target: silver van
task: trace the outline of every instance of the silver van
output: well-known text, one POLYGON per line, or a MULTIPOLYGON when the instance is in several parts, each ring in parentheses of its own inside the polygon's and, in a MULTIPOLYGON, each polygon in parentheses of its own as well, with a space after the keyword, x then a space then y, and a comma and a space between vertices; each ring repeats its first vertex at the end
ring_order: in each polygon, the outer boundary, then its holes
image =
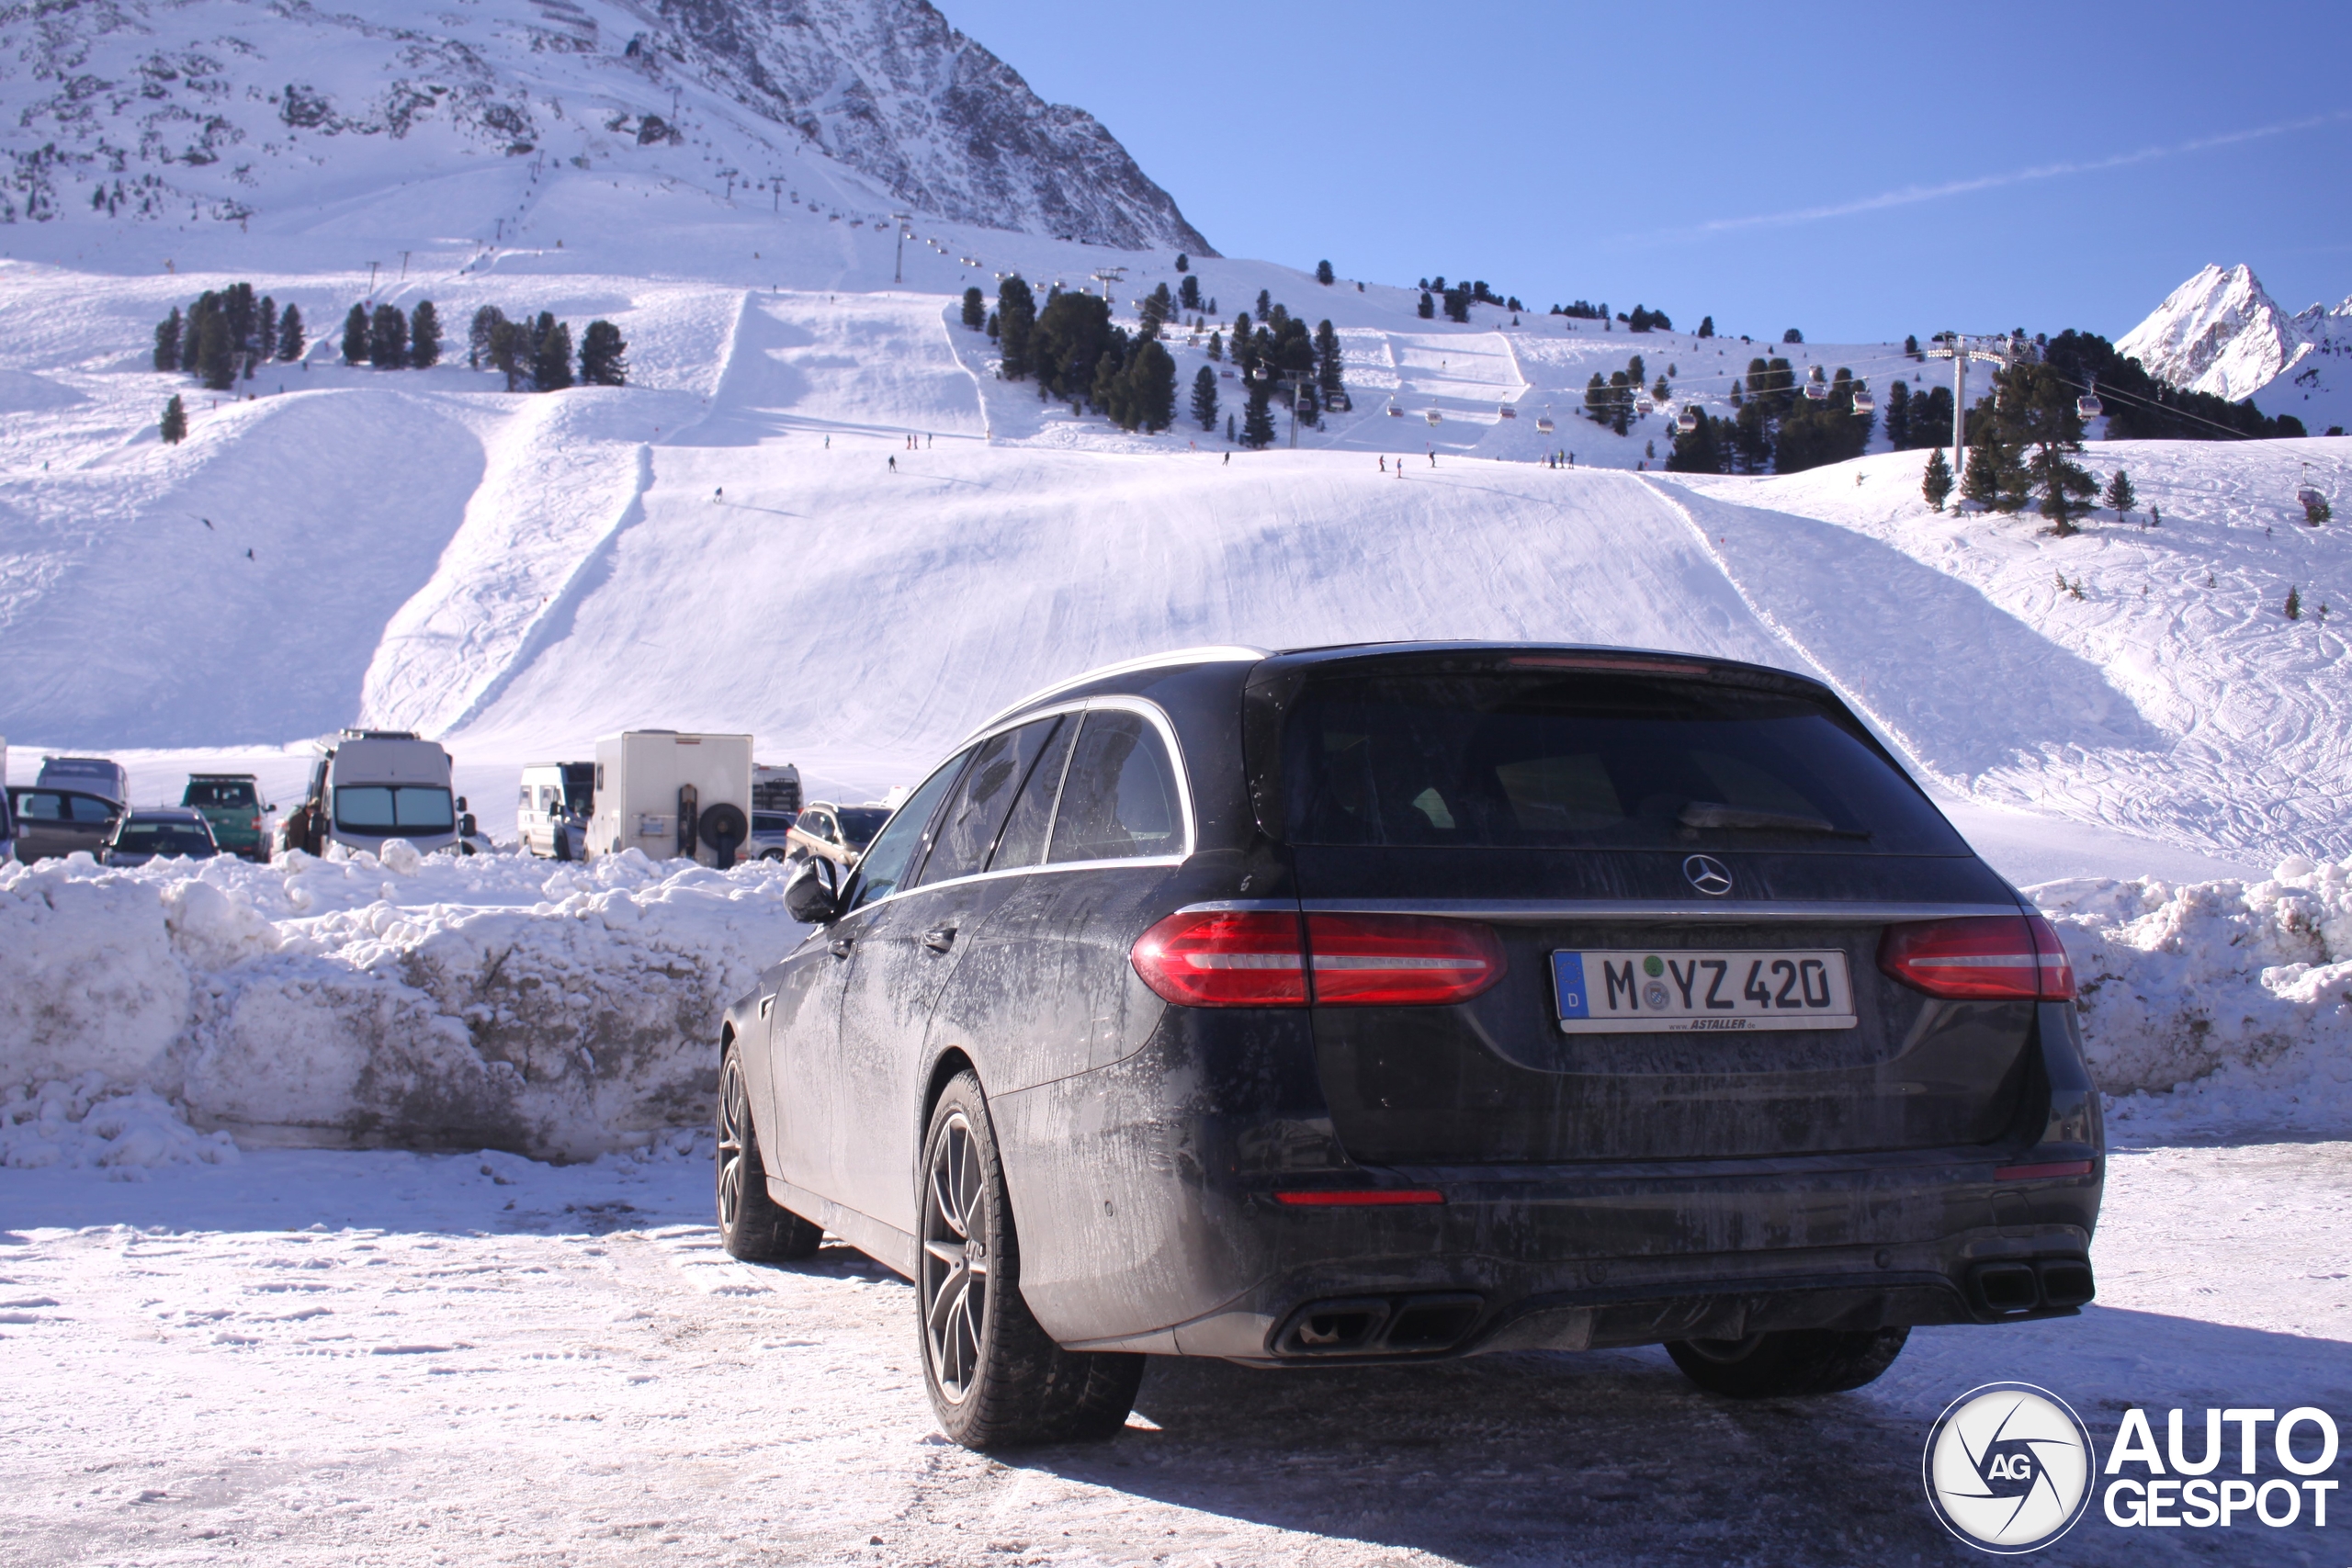
POLYGON ((473 828, 463 798, 452 795, 452 760, 440 745, 406 731, 346 729, 314 761, 304 803, 287 825, 287 846, 321 854, 329 842, 340 842, 349 850, 379 852, 385 840, 401 838, 424 852, 471 846, 463 842, 473 828))

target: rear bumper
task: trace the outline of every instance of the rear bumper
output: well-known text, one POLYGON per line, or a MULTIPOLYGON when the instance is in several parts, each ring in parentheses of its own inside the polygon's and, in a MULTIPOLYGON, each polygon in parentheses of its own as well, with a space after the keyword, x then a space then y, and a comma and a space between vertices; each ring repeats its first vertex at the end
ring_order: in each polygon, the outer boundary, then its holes
POLYGON ((1430 1359, 1510 1349, 1578 1349, 1785 1330, 2016 1321, 2073 1314, 2092 1293, 2087 1251, 2101 1185, 2096 1160, 2083 1177, 2000 1181, 1982 1161, 1875 1163, 1838 1168, 1810 1161, 1738 1171, 1364 1171, 1377 1183, 1442 1191, 1442 1205, 1292 1208, 1268 1191, 1240 1194, 1230 1221, 1255 1232, 1268 1269, 1210 1311, 1159 1332, 1091 1341, 1085 1348, 1212 1356, 1262 1364, 1430 1359))

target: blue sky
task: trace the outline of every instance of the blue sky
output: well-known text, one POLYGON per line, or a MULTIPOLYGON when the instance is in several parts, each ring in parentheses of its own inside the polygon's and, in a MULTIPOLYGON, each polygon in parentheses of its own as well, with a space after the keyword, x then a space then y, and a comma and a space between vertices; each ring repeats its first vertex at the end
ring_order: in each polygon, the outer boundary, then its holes
POLYGON ((1668 310, 1679 326, 1712 313, 1721 331, 1763 336, 1794 324, 1816 341, 1879 340, 1943 329, 2124 332, 2203 264, 2247 262, 2288 310, 2352 293, 2352 4, 2018 4, 1589 6, 1496 0, 1478 6, 1193 0, 1180 7, 1083 5, 1057 0, 937 0, 952 22, 1012 63, 1043 96, 1093 111, 1221 251, 1399 283, 1432 274, 1481 278, 1540 309, 1576 298, 1668 310))

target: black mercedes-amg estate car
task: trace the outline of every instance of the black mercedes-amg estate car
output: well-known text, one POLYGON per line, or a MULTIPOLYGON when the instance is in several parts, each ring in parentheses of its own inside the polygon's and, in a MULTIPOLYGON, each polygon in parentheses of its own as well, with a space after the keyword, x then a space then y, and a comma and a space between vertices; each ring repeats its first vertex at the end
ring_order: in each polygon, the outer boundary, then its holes
POLYGON ((2104 1148, 2064 953, 2050 928, 1964 841, 1832 691, 1790 672, 1692 656, 1593 648, 1430 644, 1193 651, 1094 672, 991 718, 912 792, 838 887, 828 865, 806 866, 786 897, 812 930, 723 1020, 717 1188, 725 1246, 740 1258, 805 1258, 828 1230, 915 1281, 928 1389, 947 1433, 976 1448, 1105 1435, 1124 1423, 1148 1354, 1208 1356, 1271 1367, 1660 1343, 1699 1385, 1732 1396, 1848 1390, 1880 1375, 1916 1325, 2006 1322, 2073 1313, 2088 1299, 2104 1148))

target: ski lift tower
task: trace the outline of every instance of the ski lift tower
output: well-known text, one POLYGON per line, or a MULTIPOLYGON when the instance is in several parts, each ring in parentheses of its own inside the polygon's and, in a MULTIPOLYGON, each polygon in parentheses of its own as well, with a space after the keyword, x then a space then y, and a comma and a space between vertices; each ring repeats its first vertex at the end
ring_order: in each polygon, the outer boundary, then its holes
POLYGON ((903 244, 907 234, 906 226, 912 215, 906 213, 892 213, 892 218, 896 233, 896 256, 894 262, 894 284, 902 282, 903 244))
POLYGON ((1965 449, 1966 385, 1966 365, 1972 358, 2006 367, 2013 357, 2002 345, 2009 340, 1997 336, 1988 339, 1971 339, 1962 334, 1948 332, 1941 334, 1937 345, 1927 352, 1925 357, 1951 359, 1955 367, 1952 449, 1955 470, 1960 467, 1965 449))
POLYGON ((1113 302, 1113 286, 1124 281, 1125 270, 1124 266, 1112 265, 1096 271, 1091 274, 1092 278, 1102 284, 1106 303, 1113 302))

